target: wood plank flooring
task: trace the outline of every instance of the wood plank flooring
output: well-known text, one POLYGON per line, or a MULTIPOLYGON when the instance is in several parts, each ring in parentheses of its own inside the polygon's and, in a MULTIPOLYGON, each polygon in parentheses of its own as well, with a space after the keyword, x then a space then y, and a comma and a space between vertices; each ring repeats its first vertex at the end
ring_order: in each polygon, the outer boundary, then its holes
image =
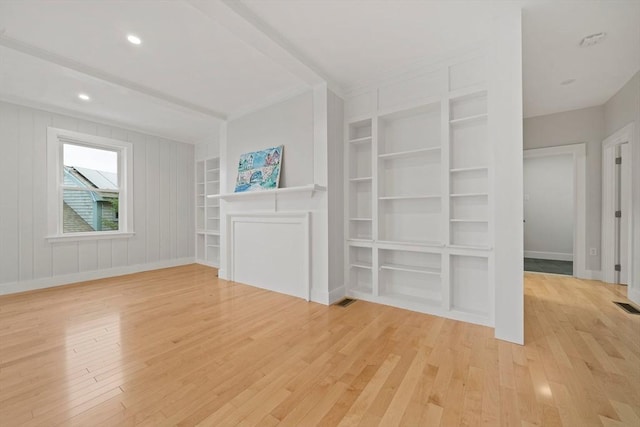
POLYGON ((196 264, 0 298, 0 426, 235 426, 459 426, 640 426, 640 316, 629 315, 611 303, 613 299, 626 301, 624 287, 549 275, 525 275, 526 346, 519 346, 493 339, 492 329, 360 301, 345 308, 324 306, 214 278, 214 270, 196 264))

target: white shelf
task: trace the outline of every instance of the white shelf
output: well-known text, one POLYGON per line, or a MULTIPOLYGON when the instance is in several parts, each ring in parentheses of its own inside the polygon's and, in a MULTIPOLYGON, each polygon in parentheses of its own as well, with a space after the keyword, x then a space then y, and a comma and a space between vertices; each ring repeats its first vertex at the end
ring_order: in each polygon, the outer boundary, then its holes
POLYGON ((220 183, 220 180, 210 180, 206 182, 210 184, 215 184, 220 183))
POLYGON ((372 221, 372 218, 349 218, 349 221, 372 221))
POLYGON ((442 148, 439 147, 429 147, 431 148, 426 148, 399 152, 389 153, 380 154, 378 157, 383 160, 390 159, 400 158, 423 154, 431 152, 438 151, 442 148))
POLYGON ((350 182, 370 182, 372 181, 372 177, 358 177, 354 178, 349 178, 350 182))
POLYGON ((452 125, 475 121, 485 120, 488 116, 485 112, 484 114, 479 114, 462 118, 450 120, 450 124, 452 124, 452 125))
POLYGON ((357 268, 372 270, 372 266, 370 263, 358 262, 357 261, 350 264, 350 267, 357 268))
POLYGON ((484 166, 480 166, 476 167, 456 168, 449 169, 451 173, 454 173, 468 172, 479 171, 488 171, 488 167, 484 166))
POLYGON ((473 245, 459 245, 451 244, 453 245, 448 245, 445 247, 452 249, 473 250, 478 250, 489 251, 493 249, 493 248, 489 246, 473 245))
POLYGON ((207 244, 207 247, 214 248, 218 248, 221 246, 219 245, 211 244, 207 244))
POLYGON ((363 137, 352 139, 351 138, 348 142, 351 144, 359 144, 370 143, 372 140, 372 136, 365 136, 367 137, 363 137))
POLYGON ((450 194, 450 197, 457 197, 455 198, 462 197, 488 197, 488 193, 460 193, 456 194, 450 194))
POLYGON ((480 219, 450 219, 450 222, 465 223, 488 223, 488 220, 480 219))
POLYGON ((220 235, 220 231, 218 230, 211 230, 201 229, 197 229, 196 232, 196 234, 209 235, 215 236, 219 236, 220 235))
POLYGON ((440 199, 442 195, 408 195, 406 196, 381 196, 380 195, 379 200, 402 200, 423 199, 440 199))
POLYGON ((440 276, 441 274, 440 269, 423 267, 416 266, 412 266, 396 264, 382 264, 379 269, 385 270, 389 270, 409 272, 415 273, 435 275, 440 276))
POLYGON ((317 191, 326 191, 326 187, 314 184, 304 186, 279 188, 271 190, 257 191, 211 195, 206 197, 210 199, 220 199, 229 201, 241 199, 249 199, 267 196, 276 196, 282 194, 307 193, 309 198, 317 191))
POLYGON ((409 245, 427 247, 443 247, 444 245, 443 243, 434 241, 402 241, 382 240, 378 240, 377 243, 389 245, 409 245))
POLYGON ((354 238, 350 238, 346 240, 349 242, 356 243, 366 243, 370 244, 374 241, 371 239, 366 239, 354 238))

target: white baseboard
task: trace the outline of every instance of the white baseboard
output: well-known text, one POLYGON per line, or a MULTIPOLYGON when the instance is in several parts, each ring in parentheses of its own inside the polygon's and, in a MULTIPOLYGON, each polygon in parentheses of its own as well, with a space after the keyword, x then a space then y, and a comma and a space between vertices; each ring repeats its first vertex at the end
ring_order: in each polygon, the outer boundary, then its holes
POLYGON ((344 297, 346 290, 345 286, 341 286, 335 289, 334 289, 329 292, 325 291, 321 291, 312 289, 311 292, 310 301, 326 305, 330 305, 338 301, 344 297))
POLYGON ((579 277, 584 279, 593 280, 602 280, 602 272, 599 270, 585 270, 584 273, 584 277, 579 277))
POLYGON ((552 252, 534 251, 530 251, 524 250, 524 257, 527 258, 543 259, 552 260, 569 261, 573 261, 573 253, 560 253, 552 252))
POLYGON ((74 283, 100 279, 153 270, 191 264, 195 263, 195 258, 189 257, 155 262, 114 268, 69 274, 26 281, 19 281, 0 284, 0 295, 4 295, 71 284, 74 283))
POLYGON ((195 263, 209 267, 219 269, 219 266, 214 263, 203 260, 197 259, 196 258, 195 263))
POLYGON ((628 286, 627 291, 628 293, 627 298, 636 304, 640 305, 640 290, 629 287, 628 286))
POLYGON ((339 301, 345 297, 346 295, 346 288, 344 285, 330 291, 329 294, 329 299, 328 304, 330 305, 335 303, 339 301))

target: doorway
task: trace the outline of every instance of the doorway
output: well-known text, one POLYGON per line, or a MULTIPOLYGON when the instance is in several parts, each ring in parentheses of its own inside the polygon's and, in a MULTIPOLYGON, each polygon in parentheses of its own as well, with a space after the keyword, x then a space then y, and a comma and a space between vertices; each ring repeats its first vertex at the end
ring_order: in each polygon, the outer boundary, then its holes
POLYGON ((560 274, 585 278, 585 144, 573 144, 564 146, 525 150, 523 163, 524 182, 524 270, 530 272, 560 274))

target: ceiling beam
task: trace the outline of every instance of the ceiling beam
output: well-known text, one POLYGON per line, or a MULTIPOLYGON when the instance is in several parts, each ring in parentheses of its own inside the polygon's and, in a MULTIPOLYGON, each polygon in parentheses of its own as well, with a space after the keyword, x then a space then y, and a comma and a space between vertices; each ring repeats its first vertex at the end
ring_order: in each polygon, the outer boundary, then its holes
POLYGON ((299 78, 311 87, 321 84, 327 84, 328 88, 338 94, 342 94, 341 86, 304 54, 296 48, 278 32, 267 24, 245 5, 241 2, 236 0, 184 0, 206 16, 225 28, 233 34, 283 67, 292 74, 299 78))
POLYGON ((89 66, 68 58, 4 35, 4 30, 0 34, 0 45, 5 47, 83 74, 87 76, 109 84, 119 86, 138 93, 154 100, 168 104, 175 108, 178 107, 190 113, 196 113, 220 120, 226 120, 227 116, 224 113, 200 106, 128 80, 105 72, 99 69, 89 66))

